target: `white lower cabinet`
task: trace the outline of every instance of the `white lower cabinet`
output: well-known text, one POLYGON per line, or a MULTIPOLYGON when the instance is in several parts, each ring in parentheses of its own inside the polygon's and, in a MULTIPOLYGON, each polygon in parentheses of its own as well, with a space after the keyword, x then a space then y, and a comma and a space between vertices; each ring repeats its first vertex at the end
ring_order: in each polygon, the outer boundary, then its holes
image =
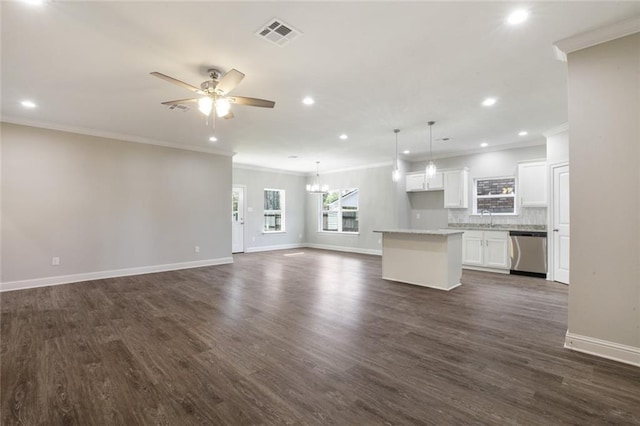
POLYGON ((510 267, 509 238, 509 233, 506 231, 483 231, 469 230, 464 232, 463 237, 463 265, 474 267, 483 268, 499 269, 504 271, 508 271, 510 267))

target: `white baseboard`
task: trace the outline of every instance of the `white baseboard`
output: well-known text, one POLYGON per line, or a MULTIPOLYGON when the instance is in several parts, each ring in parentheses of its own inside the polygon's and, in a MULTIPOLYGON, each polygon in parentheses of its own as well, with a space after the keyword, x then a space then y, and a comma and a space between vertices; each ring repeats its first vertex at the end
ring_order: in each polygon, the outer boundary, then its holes
POLYGON ((492 268, 482 267, 468 265, 462 264, 462 269, 474 270, 477 271, 490 272, 502 274, 510 274, 510 270, 492 268))
POLYGON ((356 253, 362 254, 375 255, 382 256, 382 250, 366 249, 352 247, 336 246, 332 245, 318 244, 309 243, 304 246, 312 248, 329 250, 336 251, 356 253))
POLYGON ((574 334, 567 331, 565 341, 564 347, 568 349, 593 355, 604 358, 613 360, 640 367, 640 348, 620 344, 612 342, 581 335, 574 334))
POLYGON ((81 282, 99 279, 119 277, 178 270, 201 267, 233 263, 233 257, 225 257, 223 258, 185 262, 169 264, 130 268, 77 274, 33 279, 0 283, 0 292, 26 289, 32 288, 81 282))
POLYGON ((245 253, 249 253, 269 251, 278 250, 293 249, 302 248, 306 245, 299 243, 293 243, 291 244, 287 244, 268 246, 248 247, 245 251, 245 253))

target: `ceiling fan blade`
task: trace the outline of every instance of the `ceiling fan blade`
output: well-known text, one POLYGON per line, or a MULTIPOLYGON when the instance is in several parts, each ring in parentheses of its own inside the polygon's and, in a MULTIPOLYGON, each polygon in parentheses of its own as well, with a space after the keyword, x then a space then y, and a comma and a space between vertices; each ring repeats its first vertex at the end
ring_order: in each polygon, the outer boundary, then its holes
POLYGON ((232 111, 228 111, 230 112, 228 113, 224 116, 222 118, 226 119, 230 119, 234 118, 234 115, 232 111))
POLYGON ((182 87, 186 89, 194 92, 200 94, 206 94, 202 90, 196 87, 182 81, 166 75, 159 72, 151 72, 150 74, 166 81, 182 87))
POLYGON ((201 98, 191 98, 189 99, 184 99, 171 101, 163 102, 160 104, 167 105, 171 105, 188 103, 199 102, 197 101, 201 98))
POLYGON ((274 108, 276 102, 272 101, 247 97, 231 96, 226 98, 231 102, 229 103, 233 103, 241 105, 254 106, 259 107, 270 108, 274 108))
POLYGON ((242 80, 246 75, 235 69, 232 69, 224 75, 219 81, 215 89, 216 93, 223 95, 229 92, 235 88, 242 80))

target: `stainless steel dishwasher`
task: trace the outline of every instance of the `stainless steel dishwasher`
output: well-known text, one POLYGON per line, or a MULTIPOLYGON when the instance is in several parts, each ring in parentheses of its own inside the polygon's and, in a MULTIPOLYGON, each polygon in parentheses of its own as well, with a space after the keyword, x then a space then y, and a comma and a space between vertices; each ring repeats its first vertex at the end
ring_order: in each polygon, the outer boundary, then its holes
POLYGON ((546 278, 547 268, 547 232, 519 231, 510 231, 510 242, 511 274, 525 275, 546 278))

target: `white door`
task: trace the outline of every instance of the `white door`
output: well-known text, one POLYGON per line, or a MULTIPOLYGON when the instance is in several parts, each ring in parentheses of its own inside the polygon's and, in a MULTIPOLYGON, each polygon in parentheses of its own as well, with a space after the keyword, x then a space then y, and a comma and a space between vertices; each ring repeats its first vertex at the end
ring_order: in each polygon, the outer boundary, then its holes
POLYGON ((553 210, 552 217, 553 233, 552 240, 554 245, 553 250, 553 267, 554 272, 553 279, 556 281, 569 284, 569 279, 570 227, 570 218, 569 213, 570 209, 569 196, 569 165, 558 166, 553 168, 553 210))
POLYGON ((232 190, 232 253, 237 253, 244 252, 244 187, 234 186, 232 190))

